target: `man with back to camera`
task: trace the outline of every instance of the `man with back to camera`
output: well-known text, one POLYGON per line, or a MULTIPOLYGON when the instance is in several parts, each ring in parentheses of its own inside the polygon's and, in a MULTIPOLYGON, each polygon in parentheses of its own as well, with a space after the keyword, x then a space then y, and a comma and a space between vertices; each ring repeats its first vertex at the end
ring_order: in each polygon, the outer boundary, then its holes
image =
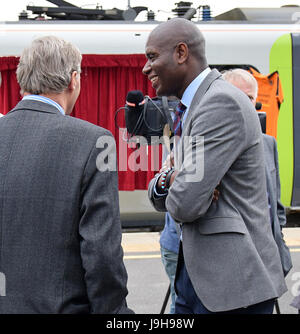
MULTIPOLYGON (((263 134, 264 153, 265 159, 265 164, 267 187, 267 192, 269 205, 270 219, 273 235, 279 251, 284 276, 287 276, 292 267, 292 262, 290 252, 283 238, 282 229, 286 224, 286 218, 285 209, 280 199, 281 189, 279 173, 278 155, 276 139, 270 135, 263 134)), ((247 95, 254 107, 255 107, 258 93, 258 85, 256 80, 252 74, 245 70, 238 68, 222 72, 222 75, 224 79, 243 91, 247 95)))
POLYGON ((106 155, 102 144, 113 138, 109 131, 84 121, 69 116, 80 93, 80 73, 81 55, 77 48, 70 43, 53 36, 38 38, 22 53, 17 70, 17 78, 24 98, 0 121, 0 183, 1 191, 0 212, 0 270, 6 277, 6 296, 0 298, 0 313, 131 313, 126 304, 127 287, 127 275, 123 260, 123 251, 121 245, 121 227, 119 213, 117 174, 116 170, 105 169, 97 159, 100 154, 115 157, 115 147, 110 145, 106 155))
POLYGON ((195 24, 187 20, 179 18, 161 24, 152 31, 146 44, 146 56, 148 60, 143 69, 143 73, 147 75, 158 95, 175 95, 181 100, 182 106, 178 111, 177 116, 183 115, 177 124, 181 124, 181 136, 177 145, 178 156, 175 162, 175 169, 165 170, 154 178, 149 185, 149 197, 157 211, 168 211, 182 228, 181 243, 175 285, 178 297, 175 308, 176 313, 272 313, 275 299, 283 294, 287 289, 281 267, 279 253, 272 234, 268 216, 268 207, 266 191, 262 136, 259 122, 256 112, 245 94, 222 79, 219 72, 208 67, 205 55, 205 40, 195 24), (199 171, 193 161, 200 156, 203 169, 199 171), (218 201, 212 201, 216 187, 219 191, 218 201))

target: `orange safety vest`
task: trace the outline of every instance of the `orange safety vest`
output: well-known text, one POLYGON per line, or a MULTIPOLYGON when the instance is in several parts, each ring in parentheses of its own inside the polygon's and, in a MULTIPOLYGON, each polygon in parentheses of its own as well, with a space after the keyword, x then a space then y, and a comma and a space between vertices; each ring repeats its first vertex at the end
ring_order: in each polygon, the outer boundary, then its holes
POLYGON ((258 91, 257 102, 262 102, 262 107, 260 111, 266 112, 266 134, 270 135, 277 138, 277 125, 280 107, 280 106, 283 101, 283 92, 278 72, 276 71, 268 75, 264 75, 260 73, 251 67, 248 69, 257 81, 258 85, 258 91))

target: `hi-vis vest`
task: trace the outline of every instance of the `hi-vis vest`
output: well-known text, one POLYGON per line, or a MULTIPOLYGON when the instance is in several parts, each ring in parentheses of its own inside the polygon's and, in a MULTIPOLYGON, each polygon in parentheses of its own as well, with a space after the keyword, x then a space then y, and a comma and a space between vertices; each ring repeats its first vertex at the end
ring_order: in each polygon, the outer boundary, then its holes
POLYGON ((249 71, 250 71, 257 81, 258 85, 258 91, 257 102, 262 102, 262 107, 260 111, 266 112, 266 134, 270 135, 277 138, 277 125, 279 113, 280 106, 283 101, 283 92, 278 72, 276 71, 268 75, 264 75, 260 73, 251 67, 249 67, 249 71))

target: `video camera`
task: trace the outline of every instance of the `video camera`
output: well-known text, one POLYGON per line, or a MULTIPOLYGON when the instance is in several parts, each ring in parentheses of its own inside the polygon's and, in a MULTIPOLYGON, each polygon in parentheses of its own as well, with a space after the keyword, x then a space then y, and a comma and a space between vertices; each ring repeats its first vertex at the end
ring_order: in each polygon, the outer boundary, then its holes
MULTIPOLYGON (((118 110, 115 115, 115 122, 117 127, 120 128, 117 124, 117 115, 121 109, 125 109, 125 123, 128 134, 127 139, 129 141, 134 138, 141 145, 145 144, 145 141, 139 141, 137 137, 141 136, 147 140, 147 145, 155 145, 159 143, 162 136, 166 135, 164 131, 167 124, 169 126, 167 135, 172 138, 173 134, 173 122, 172 113, 174 113, 179 102, 177 99, 168 99, 166 96, 150 98, 149 96, 144 96, 142 92, 138 90, 128 91, 125 106, 118 110)), ((264 134, 266 131, 266 113, 259 111, 261 108, 261 103, 257 103, 256 107, 261 125, 264 134)))
MULTIPOLYGON (((125 107, 125 121, 128 134, 129 134, 128 139, 137 136, 143 136, 147 141, 147 145, 153 145, 158 143, 154 138, 158 138, 163 136, 165 127, 167 124, 169 128, 168 134, 171 138, 173 131, 173 122, 171 113, 174 112, 179 102, 178 100, 172 100, 165 97, 157 97, 151 98, 148 96, 144 96, 142 92, 138 90, 128 92, 125 107)), ((118 111, 118 110, 115 117, 115 121, 118 111)))

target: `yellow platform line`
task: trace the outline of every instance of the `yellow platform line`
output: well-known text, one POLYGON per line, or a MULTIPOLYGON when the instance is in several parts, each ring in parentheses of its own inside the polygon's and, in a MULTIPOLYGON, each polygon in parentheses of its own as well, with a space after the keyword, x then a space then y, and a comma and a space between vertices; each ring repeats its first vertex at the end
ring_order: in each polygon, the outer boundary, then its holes
POLYGON ((293 246, 300 246, 300 241, 299 239, 295 239, 289 238, 290 239, 285 239, 286 245, 290 247, 293 246))
MULTIPOLYGON (((141 259, 150 259, 161 258, 161 255, 159 254, 152 254, 146 255, 148 254, 140 255, 126 255, 126 253, 125 252, 124 259, 124 260, 141 259)), ((290 252, 294 253, 295 252, 300 252, 300 248, 290 248, 290 252)))
POLYGON ((153 254, 151 255, 126 255, 124 256, 124 260, 133 259, 148 259, 161 258, 161 255, 159 254, 153 254))
POLYGON ((139 244, 131 243, 127 243, 129 244, 122 244, 123 250, 125 253, 138 252, 156 252, 154 251, 160 252, 160 245, 157 243, 139 244))

